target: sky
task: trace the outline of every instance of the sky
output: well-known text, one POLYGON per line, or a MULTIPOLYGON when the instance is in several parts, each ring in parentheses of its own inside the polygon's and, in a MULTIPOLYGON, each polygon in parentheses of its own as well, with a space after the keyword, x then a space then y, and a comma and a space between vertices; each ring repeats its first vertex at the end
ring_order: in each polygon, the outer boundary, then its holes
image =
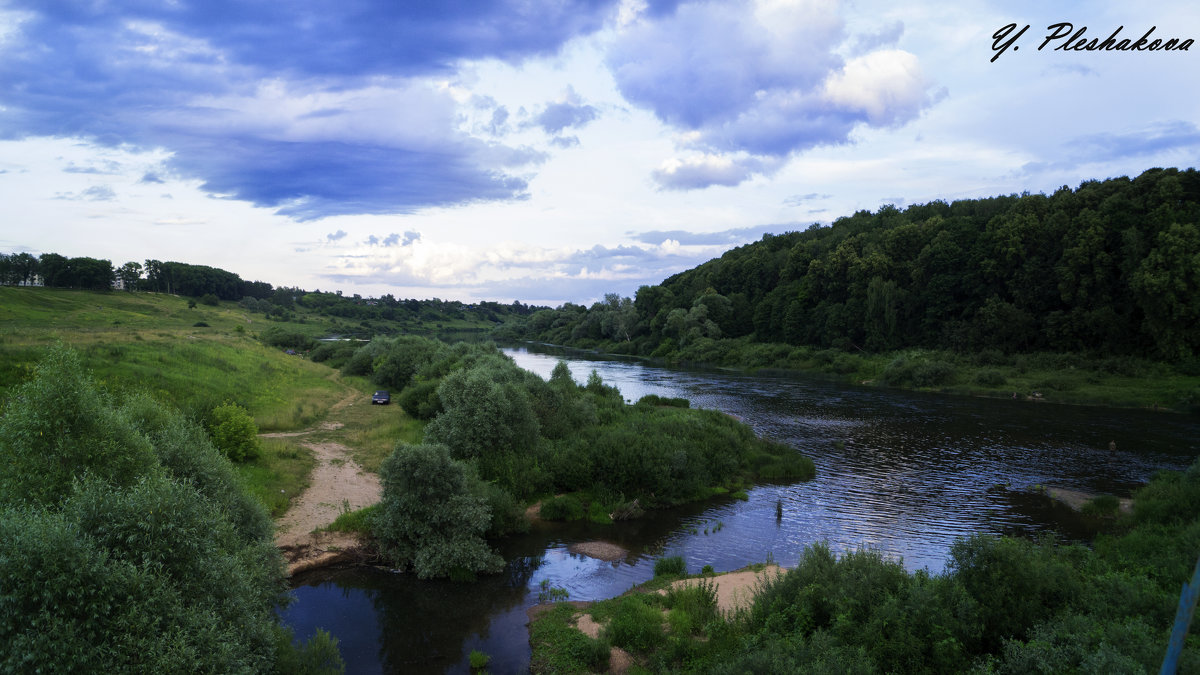
POLYGON ((1200 149, 1200 50, 1066 50, 1093 39, 1119 41, 1200 39, 1200 15, 1190 0, 1143 3, 994 1, 918 2, 590 0, 415 1, 373 0, 0 0, 0 252, 105 257, 115 264, 153 259, 209 265, 272 284, 372 296, 589 304, 611 291, 625 296, 769 233, 802 230, 860 210, 1054 189, 1161 167, 1195 167, 1200 149))

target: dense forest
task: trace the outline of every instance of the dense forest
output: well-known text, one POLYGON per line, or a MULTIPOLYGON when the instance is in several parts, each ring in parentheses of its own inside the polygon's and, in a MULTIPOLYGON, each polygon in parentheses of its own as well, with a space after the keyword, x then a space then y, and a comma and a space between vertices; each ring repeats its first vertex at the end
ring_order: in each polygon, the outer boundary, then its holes
POLYGON ((864 211, 798 232, 769 236, 651 286, 641 286, 633 300, 610 294, 590 308, 571 304, 538 312, 508 328, 508 336, 579 346, 600 346, 623 353, 667 355, 703 339, 742 338, 756 342, 880 352, 917 347, 955 351, 998 350, 1007 354, 1042 351, 1135 356, 1177 362, 1200 354, 1200 201, 1200 174, 1196 170, 1152 169, 1137 177, 1085 182, 1073 190, 1065 186, 1051 194, 1023 194, 864 211))

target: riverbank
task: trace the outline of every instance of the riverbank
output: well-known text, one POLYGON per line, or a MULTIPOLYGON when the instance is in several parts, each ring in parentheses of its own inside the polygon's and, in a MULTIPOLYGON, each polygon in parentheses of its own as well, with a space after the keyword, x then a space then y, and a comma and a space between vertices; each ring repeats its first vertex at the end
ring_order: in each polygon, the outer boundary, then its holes
POLYGON ((1200 360, 1173 365, 1131 357, 1091 358, 1083 355, 1050 353, 1006 354, 993 350, 964 354, 938 350, 913 349, 877 354, 749 342, 746 338, 716 340, 704 339, 686 347, 644 355, 623 353, 620 343, 584 341, 577 345, 555 345, 532 341, 515 341, 525 347, 574 351, 582 355, 630 360, 663 367, 701 367, 750 374, 814 376, 851 385, 991 398, 1196 414, 1200 413, 1200 360))

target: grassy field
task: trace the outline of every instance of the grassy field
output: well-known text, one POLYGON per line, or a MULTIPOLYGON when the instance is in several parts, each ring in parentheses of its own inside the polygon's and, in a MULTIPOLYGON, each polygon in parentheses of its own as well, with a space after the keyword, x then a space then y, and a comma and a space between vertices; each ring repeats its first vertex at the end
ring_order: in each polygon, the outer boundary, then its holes
MULTIPOLYGON (((374 387, 364 378, 344 377, 334 369, 262 344, 254 336, 271 325, 320 337, 334 328, 318 316, 290 322, 273 321, 245 311, 235 303, 189 308, 187 298, 151 293, 101 293, 56 289, 0 287, 0 400, 16 384, 26 378, 48 345, 60 342, 77 350, 87 367, 108 391, 117 394, 145 390, 201 422, 213 407, 229 400, 247 408, 262 432, 293 431, 314 427, 338 404, 336 419, 346 426, 336 431, 312 433, 302 439, 334 440, 354 448, 354 459, 369 471, 376 471, 398 440, 415 441, 421 438, 423 424, 406 416, 398 406, 370 406, 369 396, 374 387)), ((314 463, 312 454, 296 437, 264 439, 260 457, 234 466, 250 490, 277 516, 286 510, 289 500, 305 488, 314 463)))
POLYGON ((298 429, 311 424, 330 406, 353 391, 331 369, 262 345, 253 337, 258 330, 275 325, 320 334, 322 326, 313 322, 284 324, 248 314, 234 303, 189 308, 187 299, 161 294, 100 293, 57 289, 0 287, 0 396, 25 377, 46 346, 58 341, 77 349, 96 378, 113 392, 144 390, 200 419, 213 407, 229 400, 247 408, 263 431, 298 429))

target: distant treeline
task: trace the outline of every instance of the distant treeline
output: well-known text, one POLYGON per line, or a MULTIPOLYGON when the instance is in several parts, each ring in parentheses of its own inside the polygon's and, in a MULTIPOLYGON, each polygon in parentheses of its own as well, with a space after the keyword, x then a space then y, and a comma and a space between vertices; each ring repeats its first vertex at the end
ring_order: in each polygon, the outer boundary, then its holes
POLYGON ((634 354, 669 354, 699 340, 744 337, 752 341, 879 352, 916 347, 960 351, 995 349, 1008 353, 1045 351, 1131 355, 1178 361, 1200 353, 1200 174, 1196 170, 1152 169, 1137 177, 1083 182, 1075 191, 1065 186, 1050 195, 1024 194, 860 211, 831 224, 775 236, 771 235, 652 286, 641 286, 633 300, 612 294, 590 308, 571 304, 538 312, 508 328, 511 336, 579 346, 600 346, 634 354))
POLYGON ((516 301, 510 304, 486 301, 469 305, 459 301, 398 299, 389 294, 376 298, 364 298, 357 294, 343 297, 341 292, 308 291, 297 287, 275 287, 264 281, 246 281, 235 273, 208 266, 169 261, 147 260, 142 263, 132 261, 115 268, 110 260, 85 257, 68 258, 54 253, 46 253, 36 257, 28 253, 0 254, 0 285, 31 285, 104 291, 113 289, 118 283, 124 291, 147 291, 210 299, 213 305, 220 300, 241 301, 248 310, 281 315, 300 306, 329 316, 358 320, 441 320, 458 316, 468 309, 478 318, 499 323, 513 315, 524 316, 538 309, 516 301))

